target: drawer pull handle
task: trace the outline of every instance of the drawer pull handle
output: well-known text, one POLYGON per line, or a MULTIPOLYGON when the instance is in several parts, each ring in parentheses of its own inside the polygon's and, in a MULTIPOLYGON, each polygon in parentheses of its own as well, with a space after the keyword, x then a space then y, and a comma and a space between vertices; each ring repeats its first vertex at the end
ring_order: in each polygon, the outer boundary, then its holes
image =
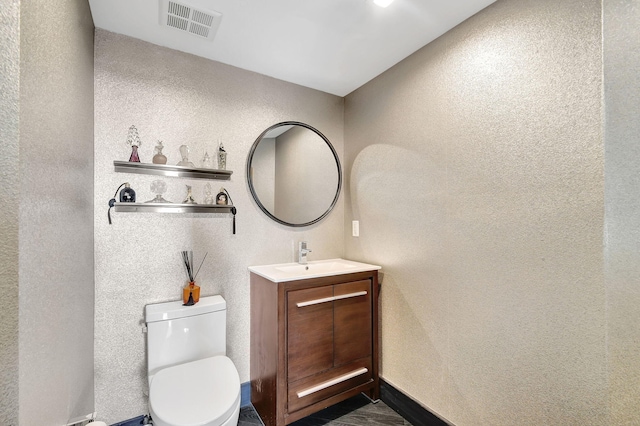
POLYGON ((301 391, 297 393, 298 398, 302 398, 311 394, 322 390, 350 379, 369 372, 367 368, 362 368, 319 384, 310 388, 301 391))
POLYGON ((334 301, 344 299, 367 295, 367 291, 360 291, 358 292, 341 295, 324 298, 318 299, 302 302, 296 304, 298 308, 334 301))

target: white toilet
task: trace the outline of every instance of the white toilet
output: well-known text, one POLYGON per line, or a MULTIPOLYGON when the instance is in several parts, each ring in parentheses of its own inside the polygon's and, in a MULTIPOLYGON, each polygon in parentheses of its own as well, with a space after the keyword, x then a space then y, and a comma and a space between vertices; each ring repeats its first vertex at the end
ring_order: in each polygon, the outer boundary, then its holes
POLYGON ((149 305, 145 306, 145 318, 147 325, 147 350, 149 389, 149 407, 154 426, 237 426, 240 408, 240 382, 238 373, 232 361, 226 355, 226 302, 220 295, 200 298, 199 302, 192 306, 183 306, 181 301, 149 305))

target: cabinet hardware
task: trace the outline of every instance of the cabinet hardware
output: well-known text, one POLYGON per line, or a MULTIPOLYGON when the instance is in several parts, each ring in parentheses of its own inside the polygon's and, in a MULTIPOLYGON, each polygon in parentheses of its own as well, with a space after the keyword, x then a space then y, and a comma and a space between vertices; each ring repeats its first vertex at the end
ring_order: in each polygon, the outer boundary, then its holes
POLYGON ((361 368, 359 369, 319 384, 310 388, 301 391, 297 393, 298 398, 302 398, 309 395, 343 382, 368 372, 368 368, 361 368))
POLYGON ((324 298, 311 300, 310 301, 300 302, 296 304, 298 308, 334 301, 344 299, 367 295, 367 291, 360 291, 357 292, 341 295, 324 298))

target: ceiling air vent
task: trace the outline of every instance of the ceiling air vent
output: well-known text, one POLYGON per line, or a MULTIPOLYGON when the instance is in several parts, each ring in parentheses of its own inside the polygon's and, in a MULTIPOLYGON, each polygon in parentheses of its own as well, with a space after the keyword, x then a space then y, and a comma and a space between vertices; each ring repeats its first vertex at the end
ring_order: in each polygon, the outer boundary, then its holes
POLYGON ((171 0, 160 0, 160 24, 188 33, 203 39, 213 40, 218 28, 222 17, 221 13, 214 11, 199 10, 191 6, 171 0))

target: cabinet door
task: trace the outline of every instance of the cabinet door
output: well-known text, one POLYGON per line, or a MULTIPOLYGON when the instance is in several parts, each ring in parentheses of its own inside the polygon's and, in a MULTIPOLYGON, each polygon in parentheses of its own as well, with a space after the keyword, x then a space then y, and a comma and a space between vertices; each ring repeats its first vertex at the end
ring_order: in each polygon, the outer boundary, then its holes
POLYGON ((342 284, 334 285, 334 337, 334 366, 341 366, 366 357, 370 357, 372 353, 372 306, 371 283, 370 279, 342 284))
POLYGON ((288 381, 292 382, 328 369, 333 367, 334 352, 333 337, 333 286, 328 286, 292 291, 287 293, 287 365, 288 381))

